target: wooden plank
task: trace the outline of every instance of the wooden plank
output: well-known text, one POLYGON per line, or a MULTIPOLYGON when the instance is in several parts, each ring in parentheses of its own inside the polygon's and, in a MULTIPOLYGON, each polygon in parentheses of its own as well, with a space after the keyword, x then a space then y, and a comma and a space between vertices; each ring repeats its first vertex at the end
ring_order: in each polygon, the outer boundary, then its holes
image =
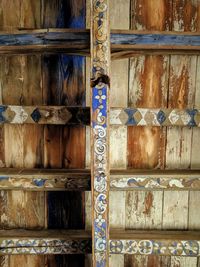
POLYGON ((163 229, 187 229, 188 227, 188 191, 183 192, 177 191, 169 192, 164 192, 164 196, 163 219, 163 229))
MULTIPOLYGON (((193 56, 176 56, 172 55, 170 62, 169 94, 168 107, 171 108, 194 108, 195 91, 197 70, 197 57, 193 56)), ((190 168, 192 151, 191 149, 193 129, 191 129, 169 128, 167 131, 166 168, 184 168, 182 169, 190 168)), ((188 229, 189 225, 189 219, 188 218, 190 209, 189 192, 174 192, 168 193, 164 192, 164 198, 167 202, 164 202, 165 211, 168 209, 170 213, 168 218, 165 217, 163 224, 167 229, 188 229), (173 221, 170 219, 174 217, 173 221), (186 217, 183 216, 184 213, 186 217)), ((173 11, 172 30, 180 31, 181 32, 188 31, 195 32, 198 28, 198 19, 199 5, 198 1, 173 1, 173 11)), ((189 263, 189 259, 184 260, 178 257, 174 260, 172 257, 172 265, 177 261, 177 266, 182 265, 184 266, 184 261, 189 263)))
MULTIPOLYGON (((10 104, 13 105, 22 105, 37 104, 41 104, 42 92, 40 84, 40 58, 34 55, 27 57, 2 57, 1 60, 2 80, 1 78, 2 101, 4 105, 10 104), (29 93, 25 92, 29 83, 29 93), (30 71, 31 76, 28 75, 30 71)), ((4 205, 2 216, 3 220, 1 220, 2 226, 0 227, 13 228, 18 228, 22 227, 27 228, 40 228, 44 226, 44 192, 33 192, 14 191, 8 192, 4 191, 2 198, 4 205)), ((29 163, 27 167, 31 168, 42 165, 42 147, 38 145, 39 142, 42 146, 42 134, 38 126, 34 127, 37 137, 33 135, 34 132, 29 131, 29 138, 27 140, 28 126, 4 126, 5 150, 6 167, 23 167, 27 162, 27 158, 29 163), (32 138, 32 144, 28 141, 32 138)), ((10 1, 9 3, 6 1, 1 1, 2 14, 1 27, 31 27, 35 28, 40 27, 40 1, 30 4, 30 1, 10 1)), ((20 261, 21 266, 26 265, 27 260, 22 257, 9 257, 9 266, 17 266, 20 261)), ((34 265, 40 265, 41 261, 41 256, 35 256, 31 263, 34 265)))
POLYGON ((139 191, 138 192, 134 191, 132 192, 128 191, 126 195, 126 229, 161 229, 162 221, 162 202, 159 200, 162 199, 162 192, 153 192, 147 191, 149 192, 139 191))
MULTIPOLYGON (((142 108, 146 107, 151 108, 167 108, 167 95, 168 73, 169 57, 162 55, 159 56, 152 54, 148 56, 141 55, 130 59, 129 82, 129 93, 128 106, 133 107, 142 108)), ((140 127, 134 128, 128 126, 128 168, 151 169, 164 167, 165 151, 165 128, 148 127, 140 127)), ((160 229, 162 226, 162 208, 163 192, 138 191, 140 192, 131 192, 127 193, 127 204, 126 208, 131 211, 126 218, 127 227, 132 228, 147 228, 160 229), (135 213, 142 217, 137 217, 137 223, 134 224, 135 213), (135 200, 135 205, 129 201, 129 197, 135 200)), ((147 31, 158 30, 169 30, 170 24, 170 9, 171 1, 151 1, 131 0, 131 28, 135 30, 143 30, 147 31), (155 17, 149 14, 155 14, 155 17)), ((129 266, 130 262, 135 259, 125 255, 125 266, 129 266)), ((155 258, 154 266, 159 265, 159 258, 155 258)), ((149 255, 146 260, 148 263, 149 255)))
POLYGON ((93 266, 109 266, 109 253, 108 249, 109 231, 109 150, 109 139, 108 135, 109 131, 109 119, 108 121, 109 111, 110 65, 110 37, 109 10, 108 1, 105 0, 100 3, 93 0, 91 3, 91 67, 91 97, 92 101, 91 110, 91 161, 92 202, 92 230, 93 252, 93 266))
POLYGON ((125 266, 135 267, 139 267, 141 266, 146 267, 150 267, 154 266, 159 267, 171 267, 171 263, 170 256, 163 256, 151 255, 147 257, 148 256, 142 255, 129 255, 129 257, 125 257, 125 266))
MULTIPOLYGON (((65 54, 52 54, 43 56, 43 62, 44 74, 43 79, 45 90, 45 104, 55 105, 76 106, 85 106, 85 60, 83 57, 69 56, 65 54)), ((54 168, 85 168, 85 127, 66 127, 49 125, 48 127, 45 127, 45 156, 45 167, 54 168)), ((49 228, 84 228, 84 193, 76 192, 49 192, 47 201, 48 211, 48 221, 47 223, 49 228)), ((64 28, 76 28, 80 30, 85 27, 85 1, 81 0, 75 1, 53 0, 55 1, 43 1, 43 28, 51 27, 64 28)), ((63 257, 47 258, 47 261, 54 261, 56 267, 65 266, 84 266, 84 254, 77 257, 67 256, 63 257)))
POLYGON ((180 257, 172 256, 171 259, 171 266, 174 267, 192 267, 197 266, 197 259, 199 258, 195 257, 191 258, 192 257, 180 257))

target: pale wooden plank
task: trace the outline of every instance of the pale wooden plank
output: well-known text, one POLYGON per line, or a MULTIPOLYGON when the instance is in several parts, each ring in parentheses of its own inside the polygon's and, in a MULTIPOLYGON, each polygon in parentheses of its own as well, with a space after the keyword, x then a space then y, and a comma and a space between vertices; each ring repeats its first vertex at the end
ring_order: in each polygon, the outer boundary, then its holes
POLYGON ((125 215, 126 210, 125 203, 126 192, 110 192, 110 214, 109 212, 110 226, 111 230, 114 229, 125 229, 125 219, 126 213, 125 215))
POLYGON ((176 257, 172 256, 171 259, 171 267, 196 267, 197 265, 197 259, 199 258, 195 257, 176 257))
POLYGON ((171 267, 171 263, 170 256, 156 256, 152 255, 147 257, 148 256, 138 255, 132 255, 128 257, 125 257, 125 266, 134 267, 155 267, 171 267))
POLYGON ((162 199, 163 193, 162 191, 154 192, 136 191, 132 191, 134 192, 127 192, 126 197, 126 229, 161 229, 162 225, 162 199))
POLYGON ((188 195, 189 195, 188 191, 184 192, 174 191, 170 191, 172 192, 164 192, 163 220, 162 225, 163 229, 187 229, 188 227, 188 195))
MULTIPOLYGON (((111 66, 111 89, 110 100, 111 106, 118 107, 127 107, 128 87, 128 72, 129 60, 122 60, 112 61, 111 66)), ((110 152, 111 168, 126 168, 127 164, 127 129, 124 127, 111 127, 110 132, 110 152)), ((116 6, 116 1, 112 0, 110 1, 111 17, 111 29, 129 29, 130 17, 130 0, 120 0, 116 6)), ((119 194, 111 193, 111 199, 110 203, 111 207, 110 212, 111 228, 125 228, 125 200, 126 194, 122 192, 119 194), (121 201, 116 201, 118 199, 121 201)), ((110 259, 110 265, 118 267, 119 266, 124 267, 124 256, 120 255, 116 257, 112 255, 110 259)))
POLYGON ((200 191, 196 191, 198 192, 190 192, 189 199, 189 215, 188 228, 192 230, 199 230, 200 226, 200 214, 197 210, 198 206, 198 203, 200 199, 200 191))
POLYGON ((113 126, 110 130, 110 162, 111 168, 118 168, 125 169, 127 164, 127 159, 126 155, 127 147, 127 127, 123 127, 113 126))
POLYGON ((125 266, 124 265, 124 255, 110 255, 110 259, 109 262, 110 266, 121 267, 125 266))
MULTIPOLYGON (((171 59, 170 71, 169 92, 169 107, 172 108, 188 108, 192 107, 194 99, 195 86, 196 76, 196 56, 172 56, 171 59)), ((167 132, 166 162, 166 168, 188 168, 190 165, 191 149, 192 129, 186 129, 169 128, 167 132)))

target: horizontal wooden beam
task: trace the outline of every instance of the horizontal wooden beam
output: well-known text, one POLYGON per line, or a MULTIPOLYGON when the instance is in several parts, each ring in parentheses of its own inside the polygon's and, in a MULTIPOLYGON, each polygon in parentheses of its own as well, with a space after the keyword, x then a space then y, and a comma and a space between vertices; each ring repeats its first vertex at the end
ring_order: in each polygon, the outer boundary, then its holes
MULTIPOLYGON (((69 124, 74 124, 89 125, 90 121, 90 109, 87 107, 77 107, 55 106, 14 106, 11 105, 7 106, 0 106, 0 123, 24 124, 25 123, 50 124, 64 125, 69 124)), ((110 115, 110 124, 113 125, 141 126, 179 126, 200 127, 200 110, 196 109, 187 109, 183 110, 175 109, 162 109, 140 108, 111 108, 110 115)), ((103 95, 99 97, 103 97, 103 95)))
MULTIPOLYGON (((0 170, 0 190, 20 190, 43 191, 87 191, 91 190, 91 175, 89 170, 85 170, 51 169, 52 170, 44 169, 34 169, 30 170, 22 169, 8 169, 4 168, 0 170)), ((200 170, 148 170, 112 170, 110 178, 110 190, 114 191, 119 190, 200 190, 200 170)))
POLYGON ((90 112, 89 108, 76 107, 56 106, 18 106, 10 105, 8 106, 0 106, 0 124, 4 123, 19 124, 29 123, 32 124, 36 123, 39 124, 58 124, 56 125, 76 124, 89 125, 90 121, 90 112))
POLYGON ((149 231, 124 231, 122 232, 118 231, 115 233, 111 233, 110 238, 110 254, 129 254, 148 255, 171 256, 180 256, 195 257, 200 256, 200 231, 149 231))
POLYGON ((58 230, 60 231, 52 230, 35 231, 25 230, 0 230, 0 255, 19 254, 86 254, 91 253, 91 236, 89 233, 82 231, 66 231, 58 230))
MULTIPOLYGON (((177 256, 195 257, 200 256, 200 231, 154 231, 148 230, 140 231, 142 230, 117 231, 115 230, 110 233, 109 249, 111 254, 129 254, 144 255, 177 256)), ((22 230, 0 230, 0 255, 21 254, 88 254, 92 252, 91 233, 79 230, 70 231, 68 230, 44 230, 40 231, 22 230)))
POLYGON ((90 174, 89 170, 73 170, 65 169, 67 170, 61 169, 20 169, 8 168, 4 168, 0 170, 0 189, 9 190, 20 190, 43 191, 86 191, 91 189, 90 180, 90 174))
MULTIPOLYGON (((78 54, 88 56, 90 56, 90 30, 70 29, 40 29, 38 30, 21 30, 5 32, 0 32, 0 54, 9 54, 44 53, 53 53, 62 52, 73 54, 78 54)), ((114 58, 131 56, 139 53, 155 53, 159 54, 166 53, 189 53, 198 54, 200 51, 200 33, 182 32, 155 32, 139 31, 115 30, 111 32, 111 50, 114 58)))

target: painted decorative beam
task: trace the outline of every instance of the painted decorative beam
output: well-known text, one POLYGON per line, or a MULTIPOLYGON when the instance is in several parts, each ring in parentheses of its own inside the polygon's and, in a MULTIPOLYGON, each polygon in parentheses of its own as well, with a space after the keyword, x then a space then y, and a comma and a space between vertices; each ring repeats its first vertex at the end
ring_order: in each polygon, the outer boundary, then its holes
POLYGON ((117 171, 113 170, 111 173, 110 183, 110 187, 112 191, 119 190, 176 190, 200 190, 200 170, 135 170, 117 171))
POLYGON ((179 256, 196 257, 200 256, 200 232, 198 231, 153 231, 130 231, 111 233, 110 248, 110 254, 129 254, 148 255, 171 256, 179 256))
POLYGON ((111 109, 110 120, 112 125, 116 125, 139 126, 179 126, 200 127, 200 110, 196 109, 187 109, 183 110, 177 109, 157 109, 133 108, 119 109, 115 108, 111 109))
POLYGON ((86 254, 91 253, 91 236, 89 233, 82 231, 66 231, 58 230, 60 231, 52 230, 44 231, 6 230, 0 230, 0 255, 31 254, 86 254))
MULTIPOLYGON (((200 256, 200 231, 153 231, 149 230, 141 231, 140 230, 134 231, 115 231, 110 233, 109 248, 109 253, 114 254, 150 255, 169 256, 179 256, 196 257, 200 256)), ((23 230, 0 230, 0 255, 43 254, 89 254, 92 252, 91 235, 90 233, 78 230, 73 231, 65 230, 43 230, 39 231, 23 230)))
MULTIPOLYGON (((51 191, 87 191, 91 190, 91 175, 89 170, 48 169, 16 169, 4 168, 0 170, 0 189, 3 190, 51 191)), ((200 190, 200 170, 122 170, 112 170, 110 176, 110 191, 123 190, 188 190, 200 190)))
POLYGON ((91 0, 91 69, 91 147, 91 179, 92 201, 92 242, 93 246, 92 251, 93 256, 92 267, 109 267, 109 181, 110 177, 109 154, 109 100, 110 80, 109 76, 110 72, 110 36, 109 13, 109 0, 103 0, 99 1, 95 0, 91 0))
POLYGON ((90 122, 90 108, 77 107, 55 106, 14 106, 0 106, 0 124, 4 123, 21 124, 27 123, 48 124, 55 124, 59 125, 72 124, 77 124, 88 125, 90 122))
MULTIPOLYGON (((21 124, 27 123, 48 124, 58 124, 56 125, 74 124, 89 125, 90 121, 90 107, 77 107, 55 106, 9 106, 0 106, 0 124, 4 123, 21 124)), ((125 108, 126 109, 118 108, 111 108, 110 113, 110 124, 113 125, 141 126, 179 126, 200 127, 200 110, 196 109, 187 109, 183 110, 175 109, 171 109, 125 108)), ((104 103, 104 95, 95 95, 95 101, 104 103)), ((96 94, 99 91, 95 91, 96 94)))
MULTIPOLYGON (((36 30, 32 29, 33 30, 20 30, 0 33, 0 54, 15 54, 51 52, 64 52, 72 54, 79 54, 87 56, 90 56, 89 50, 90 50, 90 30, 70 29, 40 29, 36 30)), ((122 57, 140 53, 155 53, 159 54, 164 53, 189 53, 198 54, 200 51, 200 37, 199 33, 183 32, 156 32, 124 30, 115 30, 111 32, 111 49, 114 57, 122 57)))
POLYGON ((80 170, 58 169, 24 169, 4 168, 0 170, 0 190, 20 190, 43 191, 88 191, 92 189, 90 184, 91 180, 91 176, 89 170, 80 170))

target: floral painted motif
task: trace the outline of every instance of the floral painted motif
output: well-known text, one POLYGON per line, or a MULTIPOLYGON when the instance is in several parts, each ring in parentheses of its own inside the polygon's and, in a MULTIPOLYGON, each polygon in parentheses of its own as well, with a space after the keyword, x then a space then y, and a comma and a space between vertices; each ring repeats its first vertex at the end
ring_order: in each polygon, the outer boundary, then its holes
POLYGON ((173 241, 169 240, 111 240, 110 243, 110 253, 113 254, 128 254, 149 255, 158 255, 163 256, 161 255, 180 256, 191 256, 195 257, 200 255, 200 241, 198 240, 186 240, 188 241, 180 240, 173 241))
POLYGON ((108 129, 109 125, 108 120, 108 113, 109 107, 108 103, 109 93, 109 84, 101 77, 107 77, 109 73, 110 49, 109 45, 110 41, 108 19, 108 5, 107 0, 93 0, 92 17, 92 41, 91 45, 92 49, 92 80, 95 81, 92 86, 92 104, 91 115, 92 119, 91 124, 92 128, 91 132, 92 136, 91 140, 93 141, 92 150, 92 156, 93 160, 92 167, 92 179, 93 201, 95 205, 93 212, 94 223, 93 240, 94 245, 93 250, 93 266, 102 267, 108 266, 108 242, 109 238, 108 219, 108 209, 109 175, 108 154, 109 150, 108 145, 108 129))

